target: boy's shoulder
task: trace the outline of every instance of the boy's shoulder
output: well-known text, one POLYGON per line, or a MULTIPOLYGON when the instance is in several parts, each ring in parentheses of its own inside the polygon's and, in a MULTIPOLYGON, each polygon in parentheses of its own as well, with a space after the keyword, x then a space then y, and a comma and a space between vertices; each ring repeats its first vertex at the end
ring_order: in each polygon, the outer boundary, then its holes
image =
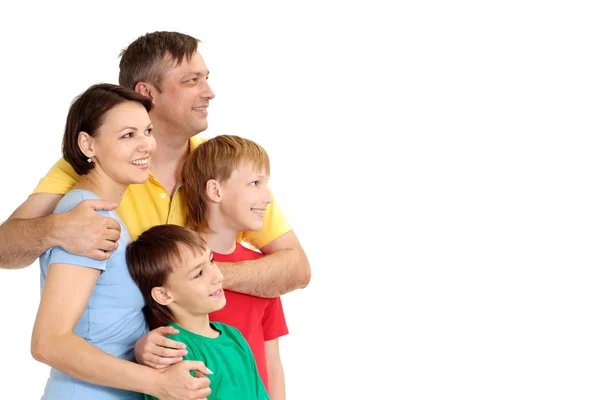
POLYGON ((238 329, 231 325, 226 324, 219 322, 215 322, 211 321, 210 323, 213 328, 221 332, 221 334, 225 334, 227 336, 241 336, 243 337, 241 333, 238 329))
MULTIPOLYGON (((240 331, 233 326, 218 322, 211 321, 210 323, 213 328, 221 333, 221 344, 223 339, 230 340, 243 347, 247 347, 247 342, 240 331)), ((166 336, 167 338, 189 345, 200 342, 205 343, 199 336, 181 328, 181 327, 174 323, 170 323, 167 325, 173 327, 180 332, 176 334, 170 334, 166 336)))

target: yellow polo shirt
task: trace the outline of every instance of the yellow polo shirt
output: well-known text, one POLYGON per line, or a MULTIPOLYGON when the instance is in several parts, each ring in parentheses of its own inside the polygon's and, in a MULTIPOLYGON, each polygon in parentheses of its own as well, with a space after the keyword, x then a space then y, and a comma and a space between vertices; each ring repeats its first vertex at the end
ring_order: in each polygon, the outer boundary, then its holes
MULTIPOLYGON (((172 198, 150 171, 148 182, 141 184, 133 184, 129 185, 118 208, 117 213, 127 228, 132 238, 136 239, 142 232, 153 226, 168 223, 187 227, 187 208, 180 189, 181 185, 178 185, 172 198)), ((244 241, 259 249, 292 229, 278 203, 274 200, 267 208, 264 217, 262 230, 254 232, 241 232, 238 237, 238 241, 244 241)), ((72 189, 79 180, 79 176, 67 161, 61 158, 41 180, 33 193, 65 194, 72 189)), ((190 139, 190 149, 193 150, 207 138, 196 136, 190 139)))

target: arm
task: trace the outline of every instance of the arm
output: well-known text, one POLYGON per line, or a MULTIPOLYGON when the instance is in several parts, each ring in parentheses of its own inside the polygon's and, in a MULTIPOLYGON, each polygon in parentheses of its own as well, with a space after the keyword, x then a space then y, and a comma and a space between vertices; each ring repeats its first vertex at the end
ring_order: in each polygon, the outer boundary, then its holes
POLYGON ((44 252, 54 246, 60 246, 75 254, 83 255, 100 260, 106 260, 111 254, 102 250, 113 251, 120 234, 120 225, 116 220, 98 215, 94 210, 113 210, 117 205, 103 201, 87 201, 82 203, 69 212, 61 214, 53 214, 53 211, 63 195, 57 194, 40 193, 32 195, 14 211, 7 221, 0 225, 0 268, 17 268, 29 266, 44 252))
POLYGON ((218 262, 219 267, 224 276, 224 288, 234 291, 261 297, 270 298, 277 297, 297 289, 306 287, 310 281, 311 271, 307 257, 294 232, 289 231, 259 249, 266 255, 257 259, 232 263, 228 262, 218 262))
POLYGON ((74 334, 73 330, 87 304, 101 270, 68 264, 52 264, 48 271, 32 336, 31 351, 35 359, 78 379, 95 384, 146 393, 161 398, 175 399, 200 398, 198 390, 209 393, 208 385, 204 380, 191 377, 189 369, 202 369, 207 373, 204 366, 188 362, 172 367, 169 374, 111 356, 74 334), (176 390, 190 392, 187 396, 175 397, 176 390), (206 385, 201 390, 200 384, 206 385))
POLYGON ((0 268, 19 268, 31 265, 39 255, 54 245, 58 245, 55 235, 56 220, 57 215, 51 215, 54 208, 62 196, 54 194, 37 194, 31 196, 14 211, 7 221, 0 226, 0 268))
POLYGON ((268 373, 269 391, 270 400, 286 400, 284 373, 279 351, 279 346, 278 339, 274 339, 265 342, 265 349, 267 368, 268 373))

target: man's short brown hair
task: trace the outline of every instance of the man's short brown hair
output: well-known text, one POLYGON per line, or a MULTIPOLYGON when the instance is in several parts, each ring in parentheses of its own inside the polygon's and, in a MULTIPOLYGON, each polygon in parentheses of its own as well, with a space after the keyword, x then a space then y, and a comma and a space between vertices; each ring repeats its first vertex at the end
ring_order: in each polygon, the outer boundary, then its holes
POLYGON ((154 85, 160 93, 163 73, 169 65, 164 61, 170 59, 176 66, 180 65, 184 57, 189 61, 197 51, 199 40, 186 34, 175 32, 157 31, 159 32, 148 33, 138 38, 120 53, 120 62, 119 85, 134 89, 138 82, 148 82, 154 85))

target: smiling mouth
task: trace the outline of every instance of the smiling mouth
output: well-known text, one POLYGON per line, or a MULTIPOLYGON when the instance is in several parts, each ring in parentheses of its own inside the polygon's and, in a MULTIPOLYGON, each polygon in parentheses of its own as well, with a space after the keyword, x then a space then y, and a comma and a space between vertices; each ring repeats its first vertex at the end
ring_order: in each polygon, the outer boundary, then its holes
POLYGON ((223 290, 221 289, 219 289, 209 295, 209 297, 216 297, 220 296, 223 292, 223 290))
POLYGON ((144 166, 148 165, 149 161, 149 158, 143 158, 145 159, 140 159, 131 161, 130 163, 134 165, 143 166, 144 166))
POLYGON ((260 209, 253 208, 250 210, 259 216, 262 217, 264 217, 265 210, 264 209, 260 209))

